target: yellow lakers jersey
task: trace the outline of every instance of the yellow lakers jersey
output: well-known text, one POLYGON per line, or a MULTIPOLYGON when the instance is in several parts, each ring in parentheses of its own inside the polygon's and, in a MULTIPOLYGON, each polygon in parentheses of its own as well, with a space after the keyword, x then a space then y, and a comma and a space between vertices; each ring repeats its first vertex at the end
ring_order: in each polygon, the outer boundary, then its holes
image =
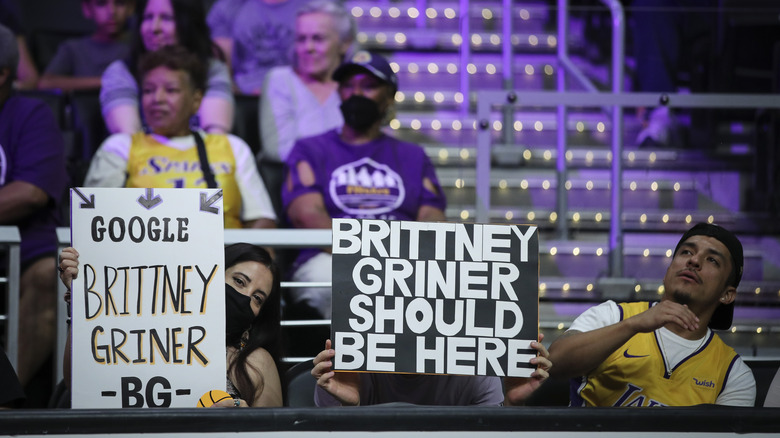
MULTIPOLYGON (((712 332, 698 349, 684 359, 672 369, 668 369, 663 356, 663 347, 655 332, 637 334, 614 352, 600 365, 588 375, 578 379, 572 379, 571 406, 684 406, 715 403, 724 386, 726 379, 737 357, 736 352, 712 332)), ((618 304, 622 312, 621 321, 649 309, 648 302, 618 304)))
MULTIPOLYGON (((197 151, 194 140, 190 148, 182 150, 160 143, 151 135, 139 133, 133 135, 127 164, 127 176, 126 187, 147 188, 206 188, 207 184, 203 176, 197 151)), ((240 193, 236 180, 236 162, 228 138, 223 135, 205 135, 204 140, 210 165, 215 176, 217 184, 223 191, 224 222, 226 228, 241 228, 240 214, 242 206, 240 193)))

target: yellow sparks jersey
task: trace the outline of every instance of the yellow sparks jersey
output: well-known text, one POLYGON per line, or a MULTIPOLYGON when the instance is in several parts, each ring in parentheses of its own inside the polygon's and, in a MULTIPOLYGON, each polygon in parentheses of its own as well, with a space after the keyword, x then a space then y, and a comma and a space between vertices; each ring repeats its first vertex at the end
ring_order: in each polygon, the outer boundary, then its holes
MULTIPOLYGON (((684 359, 672 369, 668 370, 664 360, 663 349, 655 332, 637 334, 614 352, 589 375, 579 379, 572 379, 571 406, 684 406, 715 403, 738 356, 735 351, 712 332, 699 348, 684 359)), ((650 303, 645 302, 619 304, 622 320, 647 310, 650 303)))
MULTIPOLYGON (((203 177, 194 137, 190 148, 182 150, 160 143, 151 135, 138 133, 133 135, 127 163, 127 176, 126 187, 147 188, 207 188, 207 183, 203 177)), ((223 190, 224 219, 226 228, 241 228, 242 224, 240 218, 242 203, 241 196, 236 179, 236 166, 234 154, 227 137, 223 135, 205 135, 204 140, 210 164, 218 186, 223 190)))

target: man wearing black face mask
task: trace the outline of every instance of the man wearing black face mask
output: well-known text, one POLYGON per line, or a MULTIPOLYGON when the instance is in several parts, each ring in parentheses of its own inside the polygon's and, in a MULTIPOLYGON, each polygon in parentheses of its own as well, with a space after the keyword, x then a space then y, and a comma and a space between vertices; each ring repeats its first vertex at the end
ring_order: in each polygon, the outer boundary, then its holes
POLYGON ((341 139, 352 145, 360 145, 373 141, 382 135, 380 130, 384 120, 394 102, 394 96, 398 88, 398 79, 384 57, 364 51, 360 51, 353 56, 350 61, 343 64, 334 72, 333 77, 339 84, 338 90, 342 103, 340 108, 346 124, 341 131, 341 139))
MULTIPOLYGON (((381 129, 392 110, 399 81, 386 59, 374 53, 359 51, 333 73, 333 78, 340 84, 338 88, 345 125, 339 129, 297 141, 286 161, 286 179, 282 192, 284 207, 293 225, 299 228, 331 228, 331 218, 356 218, 433 221, 444 220, 446 201, 431 162, 420 146, 398 140, 383 133, 381 129)), ((331 288, 300 288, 290 291, 291 307, 298 317, 331 318, 331 288)), ((293 281, 331 281, 331 255, 318 249, 303 250, 295 262, 293 281)))

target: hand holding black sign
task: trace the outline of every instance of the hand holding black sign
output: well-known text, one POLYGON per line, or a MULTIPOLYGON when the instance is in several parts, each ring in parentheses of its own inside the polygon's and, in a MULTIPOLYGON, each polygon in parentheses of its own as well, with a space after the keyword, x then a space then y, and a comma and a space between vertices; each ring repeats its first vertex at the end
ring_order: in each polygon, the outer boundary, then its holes
POLYGON ((530 363, 538 366, 529 378, 517 377, 505 377, 503 383, 505 394, 505 399, 504 404, 508 406, 522 405, 528 398, 549 376, 549 369, 553 366, 549 358, 549 353, 542 343, 545 335, 539 334, 538 342, 532 342, 530 346, 537 350, 538 356, 532 359, 530 363))
POLYGON ((359 385, 359 376, 355 373, 345 372, 335 373, 332 369, 335 352, 331 347, 331 339, 326 340, 325 349, 314 358, 314 367, 310 373, 317 379, 317 384, 340 402, 344 406, 356 406, 360 404, 359 385))

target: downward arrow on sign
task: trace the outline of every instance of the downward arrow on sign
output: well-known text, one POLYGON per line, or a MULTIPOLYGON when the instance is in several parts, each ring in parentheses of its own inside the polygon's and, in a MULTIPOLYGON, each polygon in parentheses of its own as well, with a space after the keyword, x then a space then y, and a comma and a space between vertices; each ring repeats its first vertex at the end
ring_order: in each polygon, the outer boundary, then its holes
POLYGON ((148 210, 152 208, 158 204, 162 202, 162 200, 159 195, 155 196, 153 193, 153 189, 147 188, 145 193, 145 197, 143 196, 139 197, 137 201, 148 210))

